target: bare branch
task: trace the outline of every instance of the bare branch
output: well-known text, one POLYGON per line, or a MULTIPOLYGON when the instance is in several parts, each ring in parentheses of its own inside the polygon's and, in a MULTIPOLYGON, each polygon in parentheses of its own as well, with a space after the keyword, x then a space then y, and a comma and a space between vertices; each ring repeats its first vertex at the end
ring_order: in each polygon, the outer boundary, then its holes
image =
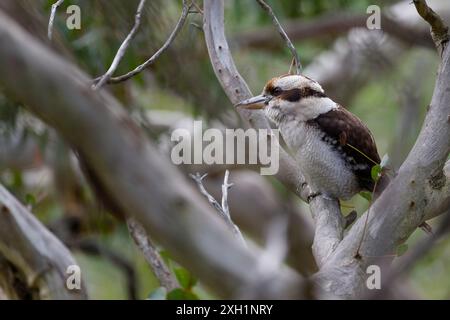
POLYGON ((224 176, 224 180, 222 186, 222 203, 221 201, 223 211, 228 218, 231 219, 229 210, 228 199, 228 190, 233 186, 232 182, 231 185, 228 181, 229 177, 229 170, 226 170, 224 176))
POLYGON ((315 224, 315 232, 312 249, 317 264, 319 268, 323 266, 328 258, 334 251, 337 248, 343 237, 345 222, 344 218, 340 212, 340 206, 337 200, 315 197, 310 203, 310 208, 315 224))
POLYGON ((15 266, 24 278, 22 280, 27 286, 36 299, 84 299, 88 297, 83 283, 80 290, 69 290, 66 285, 66 271, 69 266, 77 264, 68 249, 50 232, 20 203, 0 184, 0 256, 4 256, 8 262, 15 266), (36 293, 31 291, 36 290, 36 293))
POLYGON ((229 211, 228 200, 228 189, 233 185, 228 183, 229 172, 227 169, 225 172, 224 181, 222 185, 222 205, 206 190, 203 184, 203 180, 208 174, 201 175, 198 173, 194 175, 190 173, 190 176, 196 183, 201 193, 207 198, 210 203, 220 214, 222 218, 233 233, 236 238, 239 239, 242 244, 246 245, 245 239, 239 229, 234 223, 231 218, 229 211))
POLYGON ((58 0, 58 1, 53 4, 52 3, 50 18, 49 17, 48 30, 48 36, 49 40, 52 40, 53 28, 54 21, 57 9, 64 1, 65 0, 58 0))
POLYGON ((302 70, 302 68, 298 53, 293 44, 284 30, 273 11, 271 7, 263 0, 257 0, 257 1, 264 10, 269 14, 271 18, 273 23, 277 29, 282 38, 285 42, 292 55, 295 62, 296 70, 296 74, 300 74, 302 70))
POLYGON ((128 218, 127 223, 128 229, 134 241, 143 254, 145 259, 152 269, 156 277, 159 281, 161 286, 165 288, 169 292, 178 287, 179 287, 177 281, 173 276, 156 249, 147 234, 145 230, 140 223, 133 218, 128 218))
POLYGON ((118 66, 124 55, 132 40, 135 36, 139 28, 141 20, 141 16, 143 8, 145 4, 146 0, 140 0, 135 16, 135 22, 133 27, 119 48, 116 54, 110 67, 104 75, 100 79, 97 83, 93 85, 93 89, 96 90, 100 88, 111 78, 118 66))
POLYGON ((73 250, 78 250, 86 254, 99 257, 104 259, 110 263, 120 271, 122 272, 126 284, 127 298, 130 300, 134 300, 138 299, 138 287, 139 283, 137 277, 136 270, 132 264, 121 252, 117 252, 107 246, 100 243, 91 238, 83 238, 81 239, 69 239, 65 242, 68 247, 73 250))
MULTIPOLYGON (((133 70, 127 73, 117 77, 112 77, 106 82, 109 84, 114 84, 122 82, 127 80, 135 76, 154 63, 165 50, 169 47, 176 37, 181 30, 185 22, 192 4, 188 4, 187 0, 183 0, 183 6, 181 15, 174 29, 166 41, 160 49, 156 53, 143 63, 137 67, 133 70)), ((98 78, 94 79, 94 83, 98 82, 102 78, 98 77, 98 78)))
POLYGON ((435 44, 439 52, 442 56, 442 53, 449 40, 448 28, 439 15, 434 12, 427 4, 425 0, 412 0, 419 14, 424 20, 428 22, 431 27, 431 35, 435 44))

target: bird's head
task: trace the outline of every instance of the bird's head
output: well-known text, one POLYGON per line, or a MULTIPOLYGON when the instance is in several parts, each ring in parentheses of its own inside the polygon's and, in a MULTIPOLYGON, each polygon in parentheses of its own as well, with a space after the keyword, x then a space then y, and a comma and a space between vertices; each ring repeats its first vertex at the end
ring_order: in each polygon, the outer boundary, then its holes
POLYGON ((299 75, 284 75, 272 79, 265 85, 262 94, 240 102, 235 106, 247 109, 264 109, 267 117, 278 125, 282 122, 292 120, 307 121, 315 118, 319 115, 327 112, 336 107, 335 103, 325 95, 324 91, 319 83, 305 76, 299 75))

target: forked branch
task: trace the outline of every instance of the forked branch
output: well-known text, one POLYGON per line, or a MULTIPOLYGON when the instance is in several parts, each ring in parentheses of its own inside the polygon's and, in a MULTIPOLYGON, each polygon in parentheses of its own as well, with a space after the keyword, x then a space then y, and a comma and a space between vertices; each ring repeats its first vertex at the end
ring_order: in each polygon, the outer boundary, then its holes
MULTIPOLYGON (((110 77, 105 83, 112 84, 116 84, 127 80, 135 76, 154 63, 161 55, 172 43, 181 30, 186 20, 190 10, 192 4, 188 4, 187 0, 183 0, 183 6, 181 15, 175 27, 162 47, 154 54, 150 58, 140 65, 133 70, 127 73, 120 76, 114 77, 110 77)), ((101 77, 97 77, 99 78, 94 79, 94 83, 101 81, 101 77)))
POLYGON ((96 90, 102 87, 112 76, 116 70, 125 53, 129 46, 132 40, 135 36, 139 28, 141 20, 141 16, 143 8, 145 4, 146 0, 140 0, 135 16, 135 22, 133 27, 119 48, 116 54, 110 67, 104 75, 100 79, 97 83, 93 85, 93 89, 96 90))

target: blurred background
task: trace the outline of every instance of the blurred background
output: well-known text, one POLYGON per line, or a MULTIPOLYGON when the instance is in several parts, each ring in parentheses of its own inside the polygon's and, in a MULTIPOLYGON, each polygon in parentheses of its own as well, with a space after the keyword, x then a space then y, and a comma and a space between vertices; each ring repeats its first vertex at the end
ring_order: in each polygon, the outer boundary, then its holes
MULTIPOLYGON (((374 134, 380 155, 388 154, 392 168, 398 168, 412 146, 420 129, 432 93, 439 60, 430 37, 428 26, 419 18, 411 1, 341 0, 267 0, 298 50, 306 75, 320 82, 328 95, 360 117, 374 134), (365 26, 368 6, 374 4, 382 8, 381 30, 368 30, 365 26)), ((125 224, 112 217, 96 200, 87 184, 69 147, 55 132, 2 93, 0 87, 0 181, 63 241, 73 252, 83 271, 90 297, 96 299, 148 298, 158 294, 158 282, 130 237, 125 224)), ((202 29, 201 0, 198 7, 190 13, 183 29, 167 51, 147 70, 129 81, 107 87, 166 154, 170 155, 170 134, 174 128, 188 127, 193 119, 202 119, 211 127, 227 128, 240 127, 241 123, 215 76, 209 60, 202 29)), ((103 74, 108 68, 119 46, 133 25, 138 0, 66 0, 56 14, 52 44, 47 40, 47 24, 53 0, 1 0, 0 9, 4 10, 31 33, 94 78, 103 74), (81 9, 81 30, 68 30, 66 26, 66 7, 76 3, 81 9)), ((310 274, 316 270, 310 250, 312 238, 312 222, 308 208, 274 179, 261 176, 250 168, 231 168, 230 181, 236 185, 230 191, 231 216, 247 237, 263 244, 269 232, 268 223, 282 214, 290 219, 288 263, 304 274, 310 274)), ((254 93, 259 93, 269 78, 287 73, 291 62, 291 56, 265 12, 253 0, 227 0, 225 22, 229 43, 239 71, 254 93)), ((181 9, 181 0, 151 0, 146 3, 139 32, 129 48, 116 73, 121 74, 135 68, 162 46, 178 20, 181 9)), ((428 299, 450 299, 450 239, 438 243, 404 278, 403 286, 411 296, 428 299)), ((210 173, 205 184, 214 196, 219 196, 224 166, 205 167, 181 166, 186 175, 197 171, 210 173)), ((192 277, 189 289, 199 298, 214 297, 185 270, 170 258, 170 253, 160 248, 162 256, 178 277, 192 277)), ((345 214, 354 209, 360 214, 368 208, 368 201, 359 195, 342 207, 345 214)), ((450 22, 450 2, 446 0, 429 0, 429 5, 450 22)), ((408 248, 427 235, 418 228, 399 255, 408 254, 408 248)))

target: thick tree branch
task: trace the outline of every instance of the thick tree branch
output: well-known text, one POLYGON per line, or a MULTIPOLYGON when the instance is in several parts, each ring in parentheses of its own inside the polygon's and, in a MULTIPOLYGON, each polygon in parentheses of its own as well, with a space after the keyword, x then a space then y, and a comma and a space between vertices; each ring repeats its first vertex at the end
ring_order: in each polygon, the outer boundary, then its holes
POLYGON ((87 77, 72 65, 38 43, 6 16, 0 12, 0 54, 0 74, 6 75, 0 81, 7 94, 24 102, 29 109, 52 126, 72 145, 95 172, 101 186, 126 215, 137 219, 148 232, 178 260, 220 296, 230 297, 242 288, 254 288, 247 297, 293 298, 302 296, 302 279, 288 267, 281 267, 272 275, 263 290, 258 287, 249 271, 257 267, 261 251, 254 247, 246 249, 236 240, 202 197, 195 191, 182 174, 171 165, 167 159, 159 154, 155 146, 146 139, 145 135, 113 97, 105 92, 92 91, 87 77), (55 93, 46 95, 42 92, 55 93))
POLYGON ((50 232, 21 204, 0 184, 0 256, 2 256, 20 272, 20 276, 27 287, 27 291, 30 297, 37 299, 87 299, 86 289, 83 283, 80 290, 69 290, 66 285, 67 267, 77 264, 68 249, 50 232))

